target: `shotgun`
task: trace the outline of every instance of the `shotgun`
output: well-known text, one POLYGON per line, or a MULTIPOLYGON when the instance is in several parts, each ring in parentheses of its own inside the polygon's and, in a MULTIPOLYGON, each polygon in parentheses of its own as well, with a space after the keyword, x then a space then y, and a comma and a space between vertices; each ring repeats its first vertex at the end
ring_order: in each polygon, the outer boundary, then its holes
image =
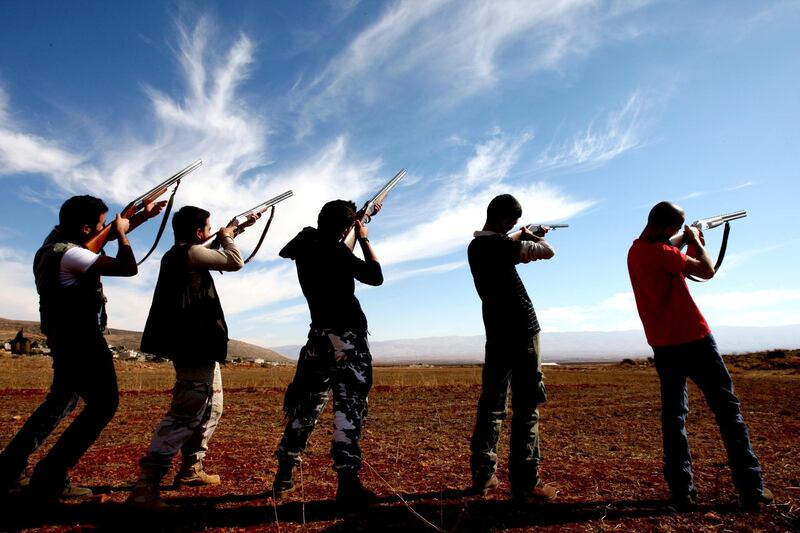
MULTIPOLYGON (((235 227, 234 234, 238 235, 244 232, 251 224, 247 224, 248 220, 253 216, 260 215, 271 208, 271 212, 263 232, 255 248, 249 257, 245 261, 246 264, 255 256, 261 246, 273 219, 275 210, 275 205, 293 196, 293 192, 289 190, 281 194, 257 205, 233 217, 226 227, 235 227)), ((220 244, 216 234, 208 238, 202 245, 211 248, 217 248, 220 244)))
MULTIPOLYGON (((172 201, 182 178, 196 169, 202 164, 202 160, 198 160, 188 166, 159 184, 127 205, 120 213, 122 217, 131 220, 130 231, 143 222, 144 218, 133 223, 132 217, 143 210, 146 204, 154 201, 168 190, 174 184, 176 185, 164 214, 163 220, 157 237, 151 249, 139 264, 145 260, 155 248, 161 236, 172 205, 172 201)), ((107 223, 99 233, 87 241, 84 246, 95 253, 99 253, 108 240, 112 239, 112 223, 107 223)))
MULTIPOLYGON (((728 239, 730 231, 730 221, 746 217, 747 215, 745 209, 733 212, 696 220, 690 226, 694 227, 701 231, 715 228, 724 224, 724 229, 723 236, 716 262, 714 266, 714 271, 717 272, 721 266, 727 249, 728 239)), ((683 230, 675 235, 670 240, 671 244, 680 248, 685 244, 685 236, 683 230)), ((686 278, 696 282, 706 281, 687 274, 686 278)))
MULTIPOLYGON (((381 204, 394 186, 406 175, 406 169, 402 169, 391 179, 368 201, 364 205, 356 214, 356 219, 363 224, 369 223, 372 217, 376 212, 376 204, 381 204)), ((342 241, 352 250, 355 245, 355 232, 353 227, 342 241)))

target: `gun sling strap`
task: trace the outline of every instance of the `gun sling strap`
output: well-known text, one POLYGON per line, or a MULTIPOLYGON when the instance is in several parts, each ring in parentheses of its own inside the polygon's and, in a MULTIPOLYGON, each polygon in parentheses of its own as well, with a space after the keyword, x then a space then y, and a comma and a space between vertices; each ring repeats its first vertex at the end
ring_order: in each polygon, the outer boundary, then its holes
MULTIPOLYGON (((718 271, 723 261, 726 251, 730 230, 730 226, 729 222, 725 222, 723 236, 722 241, 716 262, 714 268, 715 273, 718 271)), ((697 282, 704 282, 709 280, 703 280, 687 274, 686 277, 691 280, 697 282)))
POLYGON ((263 242, 273 220, 275 211, 275 207, 274 204, 271 208, 271 212, 261 236, 256 246, 250 256, 245 260, 245 264, 249 263, 254 257, 259 250, 263 242))
POLYGON ((178 180, 169 198, 156 238, 152 246, 145 256, 137 264, 137 266, 145 262, 156 248, 161 238, 168 220, 173 204, 174 197, 180 184, 180 180, 178 180))

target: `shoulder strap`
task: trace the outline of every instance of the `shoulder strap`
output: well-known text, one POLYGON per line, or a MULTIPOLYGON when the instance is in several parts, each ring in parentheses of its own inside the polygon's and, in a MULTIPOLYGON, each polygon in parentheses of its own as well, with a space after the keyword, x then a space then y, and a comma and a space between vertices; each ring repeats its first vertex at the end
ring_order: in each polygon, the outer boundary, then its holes
POLYGON ((270 227, 272 221, 274 216, 275 210, 274 204, 271 208, 271 212, 261 236, 255 248, 248 258, 243 262, 249 263, 254 257, 260 248, 270 227))
POLYGON ((145 256, 137 264, 137 266, 145 262, 156 248, 164 231, 166 225, 173 205, 174 197, 180 184, 180 180, 178 180, 169 199, 155 240, 152 246, 145 256))
MULTIPOLYGON (((719 270, 724 259, 727 247, 728 239, 730 231, 730 226, 729 222, 725 222, 723 236, 722 241, 716 262, 714 268, 715 274, 719 270)), ((698 282, 704 282, 709 280, 703 280, 695 277, 691 275, 686 275, 687 278, 693 281, 698 282)))

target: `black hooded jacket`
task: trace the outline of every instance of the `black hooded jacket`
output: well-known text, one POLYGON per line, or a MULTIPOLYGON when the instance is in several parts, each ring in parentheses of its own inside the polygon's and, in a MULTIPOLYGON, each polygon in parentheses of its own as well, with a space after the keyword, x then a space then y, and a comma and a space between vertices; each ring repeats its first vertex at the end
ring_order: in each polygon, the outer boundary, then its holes
POLYGON ((328 237, 312 227, 306 227, 293 238, 279 253, 281 257, 295 260, 300 284, 309 306, 312 328, 359 332, 363 333, 367 331, 367 320, 355 295, 355 280, 374 286, 381 285, 383 281, 381 266, 377 261, 365 261, 355 256, 347 246, 338 240, 328 237))

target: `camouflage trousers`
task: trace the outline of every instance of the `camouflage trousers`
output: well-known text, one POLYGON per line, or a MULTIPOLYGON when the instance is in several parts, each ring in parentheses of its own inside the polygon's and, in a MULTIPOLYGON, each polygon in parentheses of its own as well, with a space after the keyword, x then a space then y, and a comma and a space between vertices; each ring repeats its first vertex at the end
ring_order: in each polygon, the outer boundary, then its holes
POLYGON ((513 491, 524 491, 533 487, 538 481, 538 467, 541 459, 539 441, 539 418, 538 405, 547 401, 541 368, 538 334, 521 341, 487 340, 485 362, 482 373, 482 391, 478 404, 475 427, 471 441, 471 469, 474 482, 486 481, 495 473, 497 466, 497 447, 502 423, 507 414, 509 392, 511 392, 513 413, 511 427, 509 469, 509 478, 513 491))
POLYGON ((217 426, 223 410, 223 395, 221 374, 219 362, 211 365, 195 368, 176 368, 176 381, 170 408, 155 430, 148 453, 140 462, 142 469, 154 477, 162 478, 170 468, 174 457, 180 450, 183 464, 192 465, 201 461, 208 451, 208 444, 217 426))
POLYGON ((327 330, 312 329, 309 333, 307 344, 301 349, 295 376, 285 395, 284 407, 287 423, 276 453, 279 460, 296 464, 300 462, 302 452, 332 391, 334 413, 332 445, 331 452, 335 470, 360 470, 361 464, 360 436, 368 412, 368 393, 372 384, 372 360, 365 334, 355 333, 348 331, 340 334, 327 330))

